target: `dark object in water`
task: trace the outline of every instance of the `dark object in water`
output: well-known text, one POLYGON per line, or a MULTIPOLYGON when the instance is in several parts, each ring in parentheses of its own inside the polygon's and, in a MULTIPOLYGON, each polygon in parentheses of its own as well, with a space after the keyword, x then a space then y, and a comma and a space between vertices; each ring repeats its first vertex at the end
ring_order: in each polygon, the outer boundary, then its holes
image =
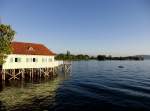
POLYGON ((118 68, 124 68, 124 66, 118 66, 118 68))

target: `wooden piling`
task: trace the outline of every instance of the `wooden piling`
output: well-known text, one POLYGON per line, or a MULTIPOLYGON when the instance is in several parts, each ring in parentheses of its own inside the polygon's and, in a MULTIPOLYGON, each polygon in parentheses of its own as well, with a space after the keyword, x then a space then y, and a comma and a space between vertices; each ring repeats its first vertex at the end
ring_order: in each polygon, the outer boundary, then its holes
POLYGON ((32 73, 30 68, 29 70, 29 77, 31 81, 31 79, 32 73))
POLYGON ((22 69, 22 79, 24 79, 25 78, 24 73, 24 71, 26 70, 22 69))
POLYGON ((5 80, 5 69, 3 69, 2 72, 2 80, 5 80))

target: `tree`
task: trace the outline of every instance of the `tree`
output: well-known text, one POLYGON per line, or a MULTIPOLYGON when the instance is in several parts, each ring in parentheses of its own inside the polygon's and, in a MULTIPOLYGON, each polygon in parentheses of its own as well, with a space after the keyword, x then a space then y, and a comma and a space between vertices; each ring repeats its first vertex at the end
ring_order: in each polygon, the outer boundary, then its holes
POLYGON ((99 60, 106 60, 106 56, 104 55, 98 55, 97 58, 99 60))
POLYGON ((112 56, 110 54, 107 58, 108 60, 112 60, 112 56))
POLYGON ((65 55, 70 56, 71 55, 69 50, 68 52, 67 50, 67 54, 65 55))
POLYGON ((12 51, 11 47, 11 43, 14 38, 15 34, 15 31, 10 27, 12 26, 8 25, 0 24, 0 65, 1 65, 6 61, 4 61, 8 54, 10 54, 12 51))

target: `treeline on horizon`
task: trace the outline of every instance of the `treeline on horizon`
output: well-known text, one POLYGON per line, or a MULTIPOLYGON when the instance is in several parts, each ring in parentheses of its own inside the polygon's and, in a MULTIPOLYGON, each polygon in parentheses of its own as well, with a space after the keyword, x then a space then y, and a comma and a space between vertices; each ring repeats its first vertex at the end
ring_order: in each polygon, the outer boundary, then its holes
POLYGON ((82 54, 74 55, 69 52, 71 51, 67 51, 67 53, 65 54, 56 54, 58 55, 54 58, 57 60, 68 60, 72 61, 83 60, 97 60, 101 61, 108 60, 143 60, 145 59, 141 56, 133 56, 119 57, 112 57, 110 54, 109 56, 103 55, 98 55, 95 57, 96 56, 91 56, 82 54))

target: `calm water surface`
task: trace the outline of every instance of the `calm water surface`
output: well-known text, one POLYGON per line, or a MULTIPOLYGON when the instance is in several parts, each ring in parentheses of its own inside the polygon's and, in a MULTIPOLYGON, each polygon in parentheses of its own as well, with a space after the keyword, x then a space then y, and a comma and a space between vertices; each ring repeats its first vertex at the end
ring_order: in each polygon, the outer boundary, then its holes
POLYGON ((150 61, 81 61, 79 62, 74 62, 72 66, 72 72, 69 74, 60 74, 56 77, 49 80, 40 80, 35 82, 31 81, 26 82, 20 81, 19 83, 14 82, 10 84, 8 83, 1 83, 0 100, 0 110, 25 111, 47 111, 45 110, 54 111, 80 111, 78 110, 87 111, 150 111, 150 61), (119 65, 124 66, 124 68, 118 68, 119 65))

